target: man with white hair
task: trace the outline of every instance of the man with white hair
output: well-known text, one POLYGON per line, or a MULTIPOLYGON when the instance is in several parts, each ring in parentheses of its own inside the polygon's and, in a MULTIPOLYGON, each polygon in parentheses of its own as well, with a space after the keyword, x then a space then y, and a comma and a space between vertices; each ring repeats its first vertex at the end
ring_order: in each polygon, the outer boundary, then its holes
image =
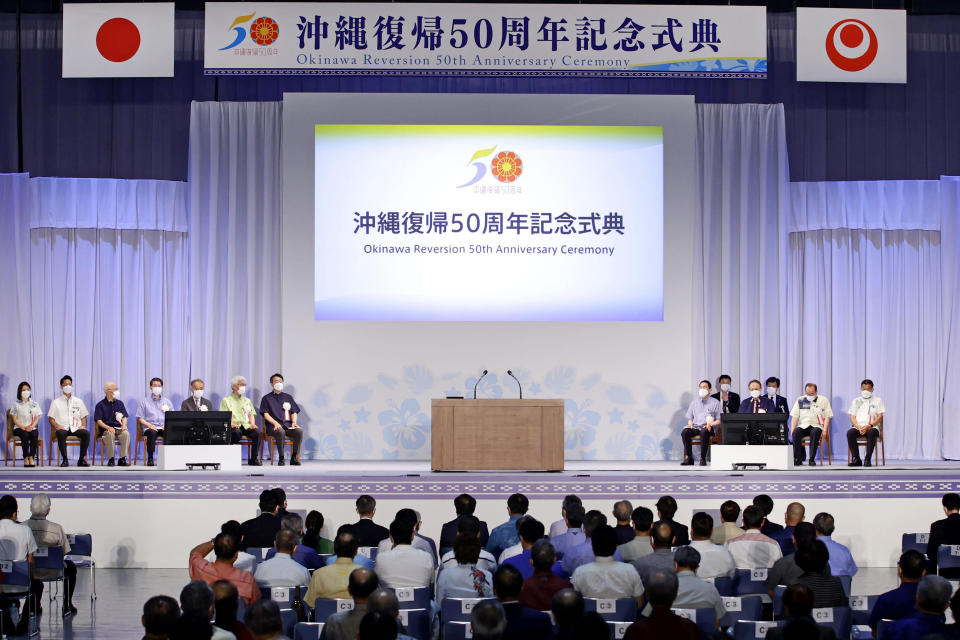
POLYGON ((102 438, 102 445, 105 451, 109 453, 108 466, 114 466, 115 461, 117 442, 120 446, 119 466, 127 466, 130 436, 127 426, 128 414, 124 404, 120 399, 117 384, 109 380, 104 386, 105 397, 96 404, 94 415, 94 421, 97 428, 97 436, 102 438))
POLYGON ((250 398, 246 396, 246 379, 242 376, 235 376, 230 380, 232 393, 221 399, 220 411, 231 411, 231 439, 234 444, 240 443, 242 437, 246 436, 250 441, 248 465, 253 466, 261 466, 260 457, 261 434, 256 425, 255 419, 256 411, 250 398))
MULTIPOLYGON (((70 554, 71 546, 62 526, 47 519, 51 508, 51 502, 49 496, 44 493, 35 494, 30 502, 31 517, 24 523, 32 530, 35 541, 39 548, 56 547, 62 547, 64 555, 70 554)), ((62 613, 64 617, 77 614, 77 610, 72 603, 72 598, 76 584, 77 568, 74 562, 70 560, 65 560, 63 572, 64 580, 64 599, 62 609, 62 613)), ((34 569, 34 592, 42 593, 43 586, 40 579, 55 576, 57 572, 52 569, 39 569, 34 569)))

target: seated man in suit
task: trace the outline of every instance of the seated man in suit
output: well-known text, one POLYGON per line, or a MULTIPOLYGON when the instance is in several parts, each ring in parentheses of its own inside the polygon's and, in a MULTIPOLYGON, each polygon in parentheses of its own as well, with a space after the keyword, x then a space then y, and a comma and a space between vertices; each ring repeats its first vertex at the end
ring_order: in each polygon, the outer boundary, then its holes
POLYGON ((689 544, 690 540, 687 526, 675 521, 674 517, 678 509, 677 501, 671 495, 666 495, 659 498, 656 505, 658 519, 655 525, 661 522, 665 522, 670 525, 672 533, 675 538, 674 546, 684 546, 689 544))
POLYGON ((213 411, 213 407, 212 402, 208 399, 204 398, 205 390, 205 385, 202 379, 196 378, 190 382, 190 395, 182 401, 180 411, 213 411))
POLYGON ((276 535, 280 531, 282 524, 281 520, 277 515, 279 505, 274 491, 268 489, 261 492, 259 502, 260 515, 243 522, 241 528, 243 537, 242 550, 252 547, 257 548, 273 547, 276 535))
POLYGON ((779 394, 780 384, 780 379, 774 376, 766 378, 765 385, 766 397, 774 404, 774 413, 789 413, 790 409, 786 398, 779 394))
POLYGON ((359 516, 359 520, 353 524, 354 534, 357 538, 360 547, 377 547, 381 541, 388 538, 390 534, 387 528, 377 524, 373 520, 376 513, 376 501, 372 496, 364 494, 356 499, 356 511, 359 516))
POLYGON ((739 394, 732 391, 732 380, 730 374, 721 374, 717 379, 719 390, 711 396, 721 402, 721 413, 737 413, 739 409, 741 401, 739 394))
MULTIPOLYGON (((960 544, 960 496, 956 493, 948 493, 942 497, 942 506, 946 517, 931 524, 930 533, 927 547, 928 573, 937 573, 938 551, 941 545, 953 545, 960 544)), ((955 579, 960 576, 960 569, 946 569, 940 574, 949 579, 955 579)))
POLYGON ((762 394, 762 386, 759 380, 753 379, 748 383, 749 397, 743 399, 738 408, 738 413, 753 413, 757 414, 764 413, 776 413, 776 407, 773 400, 768 396, 762 394))
MULTIPOLYGON (((460 517, 464 515, 474 515, 477 503, 476 499, 468 494, 464 493, 457 496, 454 500, 455 513, 457 517, 450 521, 443 524, 439 541, 439 553, 442 558, 448 551, 452 551, 453 547, 458 531, 458 522, 460 517)), ((480 537, 481 545, 485 547, 489 539, 489 534, 487 525, 484 521, 479 521, 480 527, 480 537)))
POLYGON ((502 636, 502 640, 546 640, 553 637, 553 629, 549 615, 529 608, 519 602, 519 598, 523 584, 523 577, 515 567, 508 565, 502 565, 494 575, 494 592, 505 612, 507 627, 502 636))

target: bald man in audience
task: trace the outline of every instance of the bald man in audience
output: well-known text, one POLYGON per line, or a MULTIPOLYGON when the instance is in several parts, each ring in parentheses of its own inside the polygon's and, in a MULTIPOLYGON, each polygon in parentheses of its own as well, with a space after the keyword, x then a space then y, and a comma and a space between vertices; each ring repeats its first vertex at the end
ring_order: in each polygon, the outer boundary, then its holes
MULTIPOLYGON (((394 591, 381 588, 375 591, 368 597, 367 604, 367 613, 381 613, 389 616, 395 619, 399 628, 405 631, 400 620, 400 611, 398 599, 394 591)), ((402 632, 397 634, 397 640, 415 640, 410 636, 402 632)))
POLYGON ((321 632, 320 640, 355 640, 359 630, 360 623, 367 611, 368 597, 380 587, 377 575, 369 569, 365 568, 355 569, 350 575, 348 590, 354 601, 354 608, 349 611, 338 612, 329 617, 321 632))
POLYGON ((659 522, 652 527, 651 541, 654 549, 653 553, 634 560, 632 563, 639 574, 645 589, 651 576, 658 572, 671 574, 675 573, 674 561, 672 547, 675 542, 675 538, 670 524, 666 522, 659 522))
POLYGON ((785 514, 785 526, 783 530, 774 535, 770 536, 781 546, 781 550, 784 556, 794 553, 795 549, 793 541, 794 530, 797 524, 804 521, 805 515, 805 506, 798 502, 791 502, 787 507, 785 514))

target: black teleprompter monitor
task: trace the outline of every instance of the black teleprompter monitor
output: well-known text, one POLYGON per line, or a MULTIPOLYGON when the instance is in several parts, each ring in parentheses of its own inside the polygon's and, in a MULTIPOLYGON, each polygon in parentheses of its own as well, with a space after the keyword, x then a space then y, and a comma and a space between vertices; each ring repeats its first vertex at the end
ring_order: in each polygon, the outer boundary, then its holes
POLYGON ((230 432, 231 413, 227 411, 169 411, 165 413, 164 445, 218 445, 231 443, 230 432))
POLYGON ((788 432, 787 423, 790 417, 787 413, 731 413, 721 415, 722 441, 724 445, 788 445, 788 432))

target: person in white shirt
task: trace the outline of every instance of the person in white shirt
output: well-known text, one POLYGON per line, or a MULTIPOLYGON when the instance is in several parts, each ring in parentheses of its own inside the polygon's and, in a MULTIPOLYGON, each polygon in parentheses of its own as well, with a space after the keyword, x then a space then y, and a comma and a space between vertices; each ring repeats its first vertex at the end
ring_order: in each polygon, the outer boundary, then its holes
POLYGON ((214 594, 212 589, 205 581, 195 580, 188 583, 180 592, 180 603, 182 615, 187 624, 200 625, 205 621, 211 626, 212 630, 211 640, 236 640, 236 636, 231 632, 223 629, 209 622, 215 615, 214 594))
POLYGON ((743 510, 743 521, 746 531, 743 535, 727 542, 725 546, 732 556, 738 569, 747 569, 770 568, 783 556, 779 543, 760 532, 764 517, 762 510, 752 504, 743 510))
POLYGON ((593 561, 577 567, 571 578, 574 588, 586 598, 608 599, 637 598, 638 606, 642 606, 643 587, 638 573, 632 565, 617 561, 613 557, 617 549, 617 539, 615 531, 611 526, 605 524, 599 526, 593 531, 590 539, 595 557, 593 561))
POLYGON ((722 599, 714 585, 697 576, 700 560, 700 553, 691 546, 684 546, 677 549, 674 554, 676 572, 679 584, 677 596, 674 601, 672 607, 680 609, 689 609, 714 608, 717 626, 726 612, 722 599))
POLYGON ((872 457, 879 435, 878 425, 882 421, 885 409, 882 399, 873 395, 874 387, 873 381, 865 378, 860 385, 860 395, 852 401, 849 413, 852 426, 847 433, 848 445, 852 460, 848 465, 855 467, 861 466, 868 467, 872 466, 872 457), (867 439, 865 454, 865 458, 861 460, 857 440, 860 436, 867 439))
POLYGON ((384 587, 392 588, 403 587, 424 587, 432 585, 434 572, 433 562, 429 554, 412 546, 413 526, 408 520, 396 519, 390 524, 390 538, 393 544, 393 549, 377 555, 375 567, 376 574, 384 587))
MULTIPOLYGON (((462 515, 458 518, 457 527, 457 536, 454 540, 454 548, 456 545, 456 540, 462 536, 471 537, 482 540, 481 522, 476 516, 470 515, 462 515)), ((492 554, 484 549, 481 549, 476 565, 478 569, 487 571, 492 574, 496 569, 498 565, 492 554)), ((455 549, 445 552, 441 559, 440 566, 443 569, 455 567, 459 564, 455 556, 455 549)))
POLYGON ((569 505, 574 504, 582 506, 582 501, 578 496, 571 494, 564 497, 561 512, 562 518, 552 523, 549 530, 549 538, 552 540, 566 533, 569 527, 566 519, 567 515, 566 511, 569 505))
POLYGON ((828 397, 818 395, 818 389, 815 383, 809 382, 804 387, 805 395, 801 396, 796 400, 790 413, 792 419, 791 428, 791 436, 793 443, 795 465, 801 465, 805 456, 801 439, 810 436, 808 466, 816 466, 815 458, 823 431, 828 431, 833 412, 828 397))
POLYGON ((624 562, 629 562, 653 553, 653 549, 650 538, 654 518, 651 510, 642 506, 634 509, 631 516, 635 537, 628 542, 619 545, 618 549, 624 562))
POLYGON ((298 543, 298 537, 297 533, 288 529, 281 529, 276 535, 275 547, 277 551, 274 557, 258 564, 253 576, 260 587, 288 587, 301 586, 305 587, 310 584, 310 573, 306 568, 292 559, 292 555, 298 543))
POLYGON ((713 528, 713 519, 711 515, 703 512, 698 512, 692 517, 690 532, 692 540, 689 546, 697 550, 700 555, 700 562, 697 571, 697 576, 704 579, 723 577, 734 577, 736 566, 734 560, 729 551, 723 546, 715 544, 710 540, 713 528))
MULTIPOLYGON (((427 539, 416 534, 419 528, 419 518, 415 510, 407 508, 399 510, 394 517, 397 519, 406 519, 414 522, 414 537, 412 543, 413 547, 424 551, 434 558, 433 551, 427 539)), ((394 545, 389 538, 384 538, 378 545, 378 555, 392 549, 394 545)))
MULTIPOLYGON (((17 562, 25 561, 29 562, 31 576, 33 573, 33 555, 38 547, 31 529, 27 526, 17 522, 18 512, 17 500, 12 495, 5 495, 0 498, 0 560, 4 561, 17 562)), ((23 613, 20 618, 21 623, 17 628, 17 635, 25 634, 28 617, 27 608, 31 599, 34 603, 39 603, 42 592, 42 583, 35 580, 29 589, 33 598, 26 598, 23 613)), ((0 591, 10 593, 23 593, 28 589, 18 586, 0 586, 0 591)), ((2 615, 4 628, 12 629, 8 608, 4 607, 2 615)), ((4 601, 0 595, 0 602, 4 601)))
POLYGON ((42 412, 37 402, 32 397, 32 390, 29 382, 23 381, 18 385, 16 400, 10 409, 9 414, 13 422, 13 435, 21 439, 22 453, 25 467, 32 467, 36 465, 35 459, 39 435, 38 424, 42 412))
POLYGON ((84 467, 90 466, 86 458, 90 437, 86 424, 89 413, 82 400, 73 395, 73 381, 70 375, 64 375, 60 381, 62 395, 52 401, 48 413, 48 420, 57 440, 61 456, 61 467, 68 467, 66 438, 73 437, 79 438, 80 443, 80 453, 77 466, 84 467))
POLYGON ((493 581, 491 572, 478 567, 477 562, 481 549, 479 538, 460 536, 454 541, 454 549, 457 565, 453 567, 448 567, 438 573, 436 592, 436 601, 440 602, 445 598, 485 598, 493 596, 492 585, 493 581))

